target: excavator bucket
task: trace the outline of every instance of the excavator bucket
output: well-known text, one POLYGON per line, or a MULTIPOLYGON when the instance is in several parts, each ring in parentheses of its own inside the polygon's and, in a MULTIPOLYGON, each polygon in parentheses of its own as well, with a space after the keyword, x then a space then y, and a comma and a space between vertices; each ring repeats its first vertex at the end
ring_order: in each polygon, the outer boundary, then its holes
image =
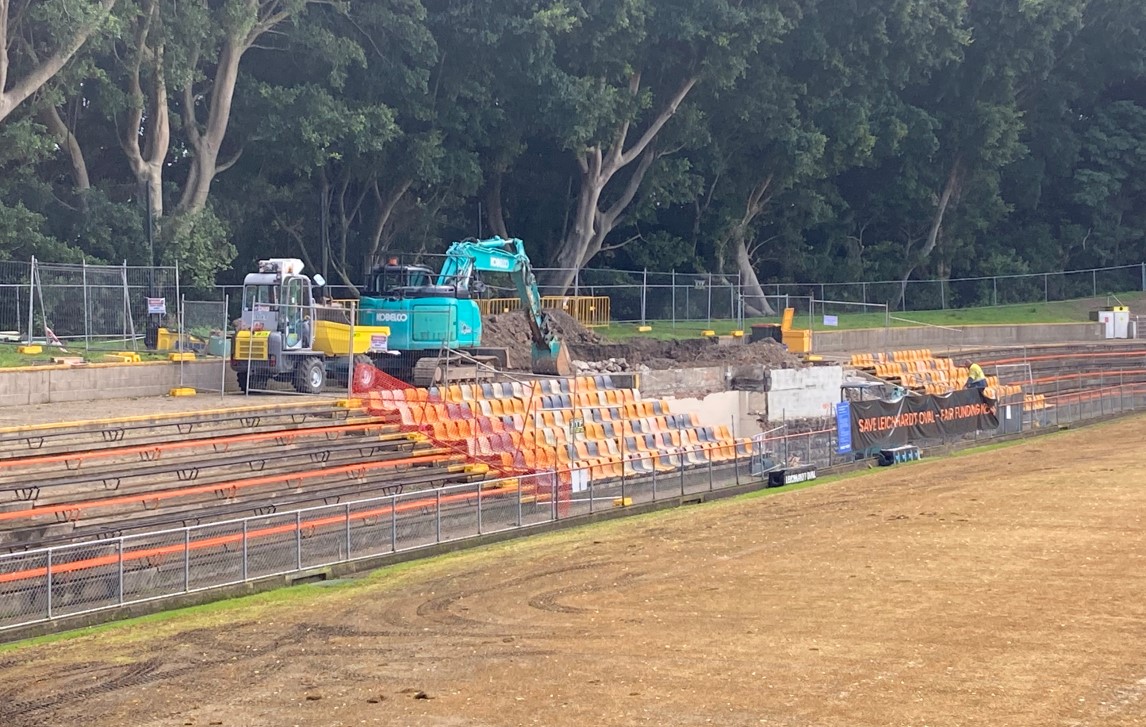
POLYGON ((570 356, 567 348, 555 342, 549 350, 534 345, 532 353, 532 373, 555 376, 572 376, 574 372, 570 356))

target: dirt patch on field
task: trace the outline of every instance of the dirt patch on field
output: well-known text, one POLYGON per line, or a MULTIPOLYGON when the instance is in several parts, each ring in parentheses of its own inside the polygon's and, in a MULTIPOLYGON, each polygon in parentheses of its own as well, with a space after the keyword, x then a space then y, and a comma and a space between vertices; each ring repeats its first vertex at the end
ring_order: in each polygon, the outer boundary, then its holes
POLYGON ((358 725, 896 725, 1131 725, 1146 721, 1146 581, 1141 575, 1146 556, 1146 463, 1134 443, 1146 436, 1146 419, 1138 418, 1007 449, 892 468, 878 474, 773 497, 724 503, 531 539, 426 563, 354 589, 295 591, 280 603, 251 602, 235 609, 208 611, 0 654, 0 723, 8 727, 54 724, 163 726, 358 725))

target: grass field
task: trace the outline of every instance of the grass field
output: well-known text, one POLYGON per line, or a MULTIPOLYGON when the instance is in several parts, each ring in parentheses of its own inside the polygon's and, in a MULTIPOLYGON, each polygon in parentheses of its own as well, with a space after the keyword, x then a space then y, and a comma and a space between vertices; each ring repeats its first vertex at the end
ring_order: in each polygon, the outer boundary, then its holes
POLYGON ((79 635, 0 651, 0 672, 6 676, 0 718, 5 727, 53 724, 122 725, 412 725, 696 726, 705 725, 1126 725, 1146 723, 1146 680, 1140 647, 1146 640, 1146 540, 1140 536, 1146 513, 1146 461, 1141 457, 1146 418, 1137 417, 1004 447, 884 469, 774 496, 741 498, 543 535, 393 568, 338 587, 305 587, 106 627, 79 635))
MULTIPOLYGON (((41 353, 32 355, 19 353, 17 344, 0 343, 0 368, 6 368, 47 364, 51 363, 52 359, 58 357, 80 357, 89 362, 103 362, 106 354, 114 350, 131 350, 123 347, 118 349, 110 347, 99 350, 85 351, 82 343, 65 345, 66 353, 52 346, 44 346, 41 353)), ((143 351, 138 351, 143 360, 167 360, 167 354, 143 351)))
MULTIPOLYGON (((1082 322, 1089 320, 1089 312, 1107 304, 1107 297, 1099 298, 991 307, 926 311, 892 311, 890 325, 896 327, 927 326, 1003 325, 1082 322)), ((607 328, 594 329, 607 338, 618 340, 638 336, 662 339, 699 337, 704 330, 713 330, 718 335, 726 335, 736 328, 736 322, 729 320, 694 321, 649 321, 653 331, 644 333, 637 331, 639 323, 615 323, 607 328)), ((814 320, 805 312, 796 316, 793 327, 823 331, 857 329, 883 328, 887 323, 884 313, 859 313, 829 306, 827 312, 837 316, 838 326, 824 326, 819 310, 814 320)), ((1119 294, 1118 299, 1131 307, 1132 312, 1146 304, 1146 294, 1139 292, 1119 294)), ((780 323, 779 316, 772 318, 751 318, 744 321, 746 334, 754 323, 780 323)))

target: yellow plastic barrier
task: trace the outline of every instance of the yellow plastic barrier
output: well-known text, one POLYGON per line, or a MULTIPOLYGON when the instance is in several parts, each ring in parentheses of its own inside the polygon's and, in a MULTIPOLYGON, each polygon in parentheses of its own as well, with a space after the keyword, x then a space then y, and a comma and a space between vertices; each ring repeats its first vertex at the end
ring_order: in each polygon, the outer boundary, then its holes
MULTIPOLYGON (((611 321, 610 298, 606 296, 544 296, 541 301, 543 308, 551 310, 562 310, 569 314, 586 327, 608 327, 611 321)), ((498 315, 522 309, 520 298, 494 298, 492 299, 480 299, 475 301, 483 315, 498 315)))

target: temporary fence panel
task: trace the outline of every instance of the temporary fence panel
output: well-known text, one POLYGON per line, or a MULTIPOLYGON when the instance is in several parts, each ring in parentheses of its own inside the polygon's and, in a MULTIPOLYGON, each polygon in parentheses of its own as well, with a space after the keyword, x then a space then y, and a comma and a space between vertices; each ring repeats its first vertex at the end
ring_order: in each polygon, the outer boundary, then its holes
POLYGON ((179 288, 177 268, 162 268, 45 263, 33 259, 31 265, 26 338, 62 348, 82 346, 84 351, 140 351, 148 347, 147 333, 162 327, 178 327, 179 288))
POLYGON ((181 304, 179 328, 174 332, 167 331, 160 338, 158 350, 194 354, 194 360, 188 360, 187 356, 179 356, 180 374, 180 387, 189 387, 201 392, 225 393, 229 370, 229 362, 232 340, 229 329, 228 312, 229 301, 192 301, 184 299, 181 304))

